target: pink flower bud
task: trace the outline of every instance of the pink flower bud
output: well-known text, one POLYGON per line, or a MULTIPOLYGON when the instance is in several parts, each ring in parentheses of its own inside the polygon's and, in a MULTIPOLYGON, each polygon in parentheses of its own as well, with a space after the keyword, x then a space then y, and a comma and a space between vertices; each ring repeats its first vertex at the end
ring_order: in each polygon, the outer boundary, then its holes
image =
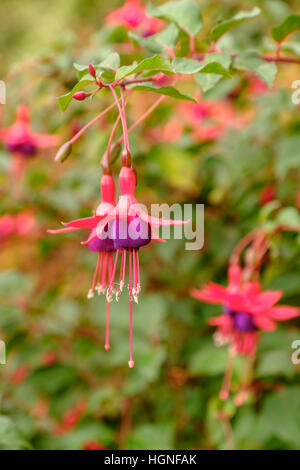
POLYGON ((96 72, 94 67, 93 67, 90 63, 88 68, 89 70, 89 74, 94 77, 96 76, 96 72))
POLYGON ((75 93, 72 95, 72 99, 73 98, 79 101, 85 100, 89 95, 89 94, 83 91, 80 91, 75 93))

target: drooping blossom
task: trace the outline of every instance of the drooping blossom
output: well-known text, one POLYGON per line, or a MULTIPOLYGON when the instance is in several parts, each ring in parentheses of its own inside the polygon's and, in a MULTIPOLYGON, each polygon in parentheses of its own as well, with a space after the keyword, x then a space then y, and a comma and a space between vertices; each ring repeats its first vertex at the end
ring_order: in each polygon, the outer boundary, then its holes
POLYGON ((223 308, 222 314, 209 320, 209 324, 217 328, 214 338, 217 345, 229 344, 229 350, 228 361, 219 396, 222 401, 228 398, 233 371, 235 354, 243 355, 245 361, 243 379, 239 392, 235 398, 235 404, 239 406, 244 403, 249 394, 249 387, 251 380, 253 364, 260 332, 275 330, 277 326, 276 322, 292 319, 299 315, 299 309, 295 307, 276 305, 282 296, 282 291, 262 291, 259 281, 243 282, 241 268, 237 265, 231 265, 228 271, 228 286, 226 287, 213 283, 208 283, 200 290, 192 290, 191 295, 202 302, 221 304, 223 308))
MULTIPOLYGON (((134 365, 132 350, 132 314, 133 300, 137 303, 141 287, 139 256, 139 249, 153 241, 162 241, 159 237, 157 232, 160 226, 180 225, 186 223, 178 220, 167 220, 150 216, 142 209, 135 197, 136 177, 132 168, 123 166, 119 176, 120 198, 115 207, 111 204, 99 210, 99 206, 94 216, 66 223, 66 228, 56 231, 50 231, 50 233, 56 233, 72 231, 83 228, 90 229, 89 239, 82 243, 92 249, 98 245, 107 244, 111 249, 111 253, 115 250, 115 259, 112 267, 112 255, 110 259, 110 265, 108 279, 103 282, 103 278, 98 286, 101 292, 106 288, 106 298, 109 306, 114 293, 117 301, 125 284, 126 266, 128 253, 129 274, 128 272, 129 282, 128 286, 130 305, 130 354, 129 365, 131 369, 134 365), (121 257, 120 269, 118 278, 115 283, 118 261, 121 257)), ((98 263, 96 269, 90 294, 95 289, 98 263)), ((107 324, 107 337, 108 335, 108 322, 107 324)))
POLYGON ((263 291, 258 281, 243 282, 242 277, 242 271, 239 265, 231 265, 228 271, 228 286, 226 287, 213 283, 208 283, 201 290, 194 289, 191 293, 193 297, 204 302, 223 305, 223 310, 222 315, 213 318, 209 320, 210 324, 217 327, 216 339, 217 343, 222 344, 230 343, 236 353, 248 356, 253 356, 256 352, 257 343, 260 331, 271 331, 275 330, 277 326, 276 322, 288 320, 299 316, 299 309, 295 307, 276 305, 283 295, 281 290, 275 291, 269 290, 263 291))
POLYGON ((147 37, 158 32, 161 28, 162 22, 155 18, 148 16, 146 12, 146 8, 142 6, 140 0, 126 0, 122 7, 111 12, 106 18, 106 22, 110 24, 119 26, 123 26, 128 29, 132 30, 136 30, 145 37, 147 37))
MULTIPOLYGON (((130 307, 130 358, 128 364, 131 369, 134 365, 132 347, 132 317, 133 299, 137 304, 141 286, 139 259, 139 249, 144 246, 148 245, 152 240, 161 241, 157 232, 160 226, 181 225, 187 222, 176 220, 168 220, 149 216, 141 207, 135 197, 136 177, 132 168, 123 166, 119 176, 120 197, 116 206, 106 219, 99 221, 96 232, 101 236, 103 229, 107 223, 110 227, 110 235, 114 242, 116 253, 112 276, 106 294, 108 302, 112 301, 112 296, 114 289, 118 258, 121 254, 120 272, 116 284, 116 299, 118 299, 125 282, 126 262, 127 253, 128 251, 129 274, 129 286, 128 284, 130 307)), ((96 237, 93 235, 84 243, 89 243, 96 237)))
POLYGON ((7 128, 0 129, 0 140, 2 140, 7 150, 15 157, 13 171, 16 176, 20 176, 24 167, 24 161, 36 155, 39 149, 43 149, 50 148, 57 145, 59 142, 59 136, 36 133, 30 128, 30 112, 28 107, 24 105, 20 105, 17 109, 16 114, 16 122, 7 128))
MULTIPOLYGON (((92 217, 74 220, 65 224, 66 228, 55 230, 48 230, 49 233, 53 234, 71 232, 81 229, 90 229, 90 236, 91 240, 87 245, 88 249, 93 252, 98 253, 97 261, 95 271, 93 276, 92 285, 88 293, 88 298, 93 298, 95 290, 100 294, 105 292, 108 286, 109 280, 112 274, 113 262, 113 255, 115 251, 113 240, 109 237, 101 239, 97 237, 96 230, 99 221, 107 217, 115 206, 115 185, 113 177, 109 174, 104 174, 101 179, 100 187, 101 195, 101 201, 92 217)), ((106 329, 105 350, 110 349, 109 340, 109 324, 110 302, 107 302, 106 329)))

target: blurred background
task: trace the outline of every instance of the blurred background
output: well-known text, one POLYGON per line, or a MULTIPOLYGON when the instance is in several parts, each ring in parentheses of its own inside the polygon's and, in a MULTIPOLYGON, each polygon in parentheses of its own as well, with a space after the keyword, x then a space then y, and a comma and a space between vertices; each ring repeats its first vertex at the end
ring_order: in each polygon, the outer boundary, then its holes
MULTIPOLYGON (((300 339, 299 320, 292 321, 263 336, 259 346, 252 393, 245 404, 238 408, 231 398, 224 405, 218 397, 227 358, 226 348, 216 348, 207 319, 220 312, 219 307, 200 303, 190 297, 189 290, 211 280, 225 284, 229 256, 240 239, 271 216, 273 207, 282 207, 281 218, 291 224, 300 225, 300 197, 299 174, 300 124, 299 107, 291 102, 292 82, 300 78, 300 65, 280 65, 275 85, 270 91, 256 76, 245 73, 223 80, 211 91, 202 94, 200 86, 187 78, 181 88, 200 98, 204 111, 200 118, 194 107, 167 99, 132 135, 131 142, 138 179, 137 197, 143 203, 205 203, 205 246, 200 252, 186 251, 184 240, 171 240, 164 244, 154 244, 141 251, 142 291, 139 304, 134 306, 134 341, 135 369, 128 369, 129 339, 129 303, 126 293, 111 308, 111 351, 104 350, 106 304, 104 296, 86 299, 96 262, 96 256, 79 243, 87 234, 48 235, 45 230, 59 228, 61 222, 91 215, 99 202, 100 163, 116 113, 112 112, 87 132, 75 145, 71 156, 63 165, 54 162, 55 149, 44 150, 28 161, 22 178, 16 179, 11 170, 12 156, 4 147, 0 148, 0 339, 6 342, 6 364, 0 366, 0 449, 227 449, 234 439, 235 449, 300 449, 300 390, 299 367, 291 363, 292 341, 300 339)), ((0 107, 1 127, 13 125, 18 104, 27 104, 31 113, 31 126, 35 132, 59 135, 63 144, 112 100, 106 91, 89 104, 74 102, 63 115, 55 98, 69 91, 76 81, 73 63, 97 63, 113 50, 120 52, 124 65, 145 54, 129 41, 125 27, 115 27, 105 21, 106 15, 124 3, 116 0, 76 0, 43 2, 36 0, 1 0, 0 77, 7 86, 6 104, 0 107)), ((203 10, 204 27, 199 36, 198 49, 205 50, 208 32, 215 21, 253 4, 262 7, 262 15, 226 36, 226 47, 234 53, 253 47, 272 52, 270 27, 281 22, 290 12, 299 13, 299 2, 275 0, 248 2, 242 0, 204 1, 198 1, 203 10)), ((268 261, 262 273, 263 287, 284 290, 284 303, 300 306, 300 240, 297 234, 289 233, 274 238, 268 261)), ((128 106, 128 118, 131 123, 154 102, 155 96, 135 93, 128 106)), ((237 386, 242 366, 238 361, 233 379, 233 389, 237 386)), ((299 39, 295 34, 293 52, 300 55, 299 39)), ((117 175, 121 163, 115 162, 114 169, 117 175)))

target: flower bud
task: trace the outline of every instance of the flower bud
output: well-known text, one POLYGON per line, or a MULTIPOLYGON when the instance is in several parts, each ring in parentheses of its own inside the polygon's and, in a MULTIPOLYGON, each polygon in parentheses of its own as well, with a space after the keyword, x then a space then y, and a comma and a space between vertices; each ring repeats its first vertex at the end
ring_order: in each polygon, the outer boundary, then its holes
POLYGON ((89 94, 83 91, 81 91, 74 93, 72 96, 72 98, 77 100, 80 101, 85 100, 89 95, 89 94))
POLYGON ((55 161, 60 161, 61 163, 65 161, 68 157, 70 154, 72 150, 72 146, 70 142, 67 142, 61 146, 58 151, 55 157, 55 161))
POLYGON ((89 69, 89 74, 94 77, 96 76, 96 71, 94 67, 90 64, 89 63, 88 71, 89 69))

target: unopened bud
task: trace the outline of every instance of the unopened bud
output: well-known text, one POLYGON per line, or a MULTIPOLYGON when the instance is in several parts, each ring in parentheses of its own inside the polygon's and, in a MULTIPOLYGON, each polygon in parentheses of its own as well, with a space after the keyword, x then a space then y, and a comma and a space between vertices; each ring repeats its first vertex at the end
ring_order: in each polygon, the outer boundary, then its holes
POLYGON ((96 72, 94 67, 92 66, 94 65, 89 64, 88 71, 89 69, 89 74, 94 77, 96 76, 96 72))
POLYGON ((72 146, 70 142, 67 142, 61 146, 58 151, 55 157, 55 161, 60 161, 61 163, 65 161, 68 157, 70 154, 72 150, 72 146))
POLYGON ((72 96, 72 98, 78 100, 78 101, 82 101, 86 99, 89 95, 89 94, 83 91, 81 91, 74 93, 72 96))

